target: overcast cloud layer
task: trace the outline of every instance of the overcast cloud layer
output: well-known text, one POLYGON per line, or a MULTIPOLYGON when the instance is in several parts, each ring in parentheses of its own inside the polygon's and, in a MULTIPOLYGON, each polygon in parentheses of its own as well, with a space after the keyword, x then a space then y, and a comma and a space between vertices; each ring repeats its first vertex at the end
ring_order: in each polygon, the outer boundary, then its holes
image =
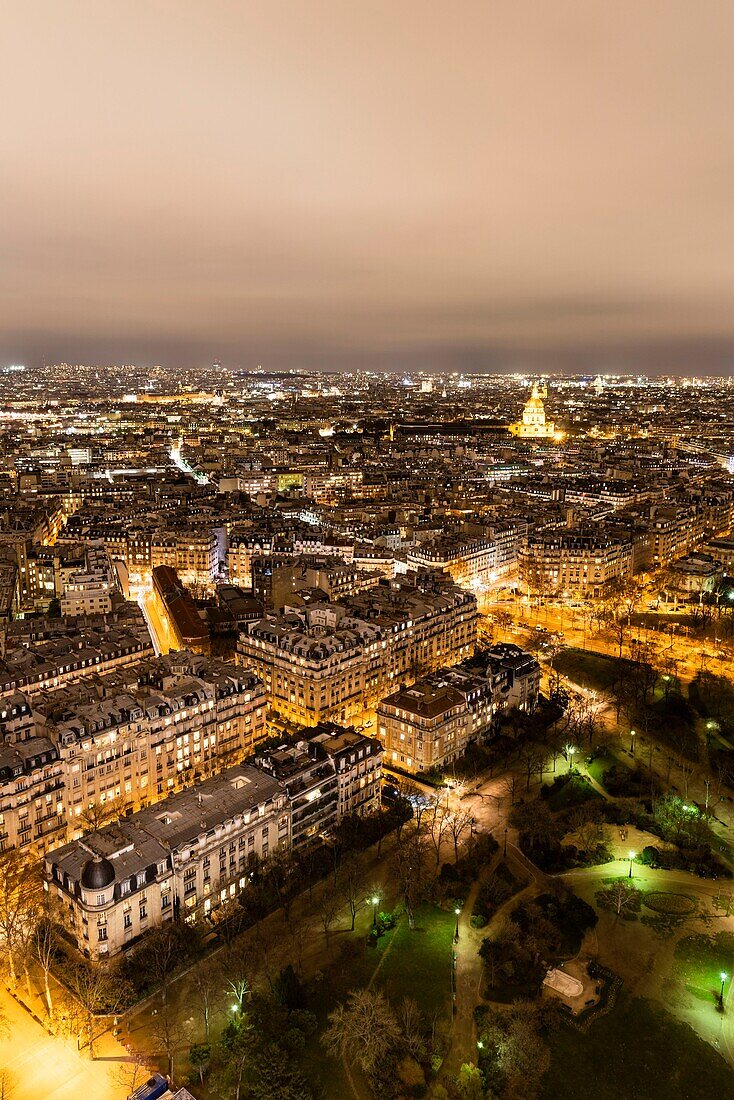
POLYGON ((451 0, 370 0, 73 2, 5 3, 0 48, 0 363, 21 360, 212 362, 264 366, 633 369, 727 372, 734 367, 734 13, 730 0, 451 0))

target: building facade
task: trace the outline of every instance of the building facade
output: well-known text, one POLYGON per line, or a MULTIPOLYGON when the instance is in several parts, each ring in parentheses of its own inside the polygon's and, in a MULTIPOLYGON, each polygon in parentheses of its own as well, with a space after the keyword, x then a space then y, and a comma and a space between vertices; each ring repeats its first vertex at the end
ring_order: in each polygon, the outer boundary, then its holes
POLYGON ((193 920, 207 914, 245 887, 252 858, 263 859, 290 844, 290 810, 285 789, 263 771, 239 764, 154 806, 48 853, 45 860, 47 890, 57 898, 64 925, 83 954, 94 960, 115 955, 149 930, 175 918, 193 920))
POLYGON ((144 661, 122 673, 55 693, 31 700, 21 693, 0 701, 0 756, 6 763, 0 770, 0 802, 6 846, 45 848, 62 838, 82 835, 90 816, 102 817, 110 803, 114 813, 155 803, 251 754, 265 737, 266 696, 258 679, 233 665, 179 651, 156 660, 144 661), (47 743, 52 756, 41 760, 47 743))
POLYGON ((476 639, 477 614, 475 597, 457 586, 431 591, 385 581, 360 597, 340 603, 320 603, 292 610, 289 614, 271 615, 250 625, 240 637, 237 654, 243 666, 252 670, 264 682, 271 706, 285 718, 301 725, 315 725, 322 721, 334 721, 343 725, 360 724, 371 710, 403 680, 413 680, 425 672, 471 655, 476 639))

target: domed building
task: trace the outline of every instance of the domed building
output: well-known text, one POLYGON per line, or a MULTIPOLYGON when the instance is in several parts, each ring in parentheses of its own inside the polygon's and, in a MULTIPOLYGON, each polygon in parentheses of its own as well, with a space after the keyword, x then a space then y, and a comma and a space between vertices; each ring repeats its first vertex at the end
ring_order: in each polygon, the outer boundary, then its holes
POLYGON ((547 420, 543 402, 547 395, 546 385, 534 381, 531 394, 525 405, 521 421, 510 424, 509 431, 519 438, 539 440, 547 440, 558 438, 554 423, 547 420))
POLYGON ((80 880, 80 884, 83 890, 96 891, 104 890, 114 882, 115 876, 115 870, 110 860, 95 855, 85 863, 82 869, 80 880))

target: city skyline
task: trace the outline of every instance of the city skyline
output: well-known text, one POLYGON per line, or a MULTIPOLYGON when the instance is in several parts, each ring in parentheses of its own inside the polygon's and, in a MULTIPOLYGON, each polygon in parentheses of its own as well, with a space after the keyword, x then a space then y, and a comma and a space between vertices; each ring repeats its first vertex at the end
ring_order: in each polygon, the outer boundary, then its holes
POLYGON ((728 5, 562 3, 543 8, 522 3, 462 5, 462 19, 442 5, 384 6, 223 4, 146 7, 131 20, 107 5, 29 3, 8 13, 0 69, 8 110, 2 153, 5 217, 0 228, 0 362, 111 362, 195 366, 215 360, 237 367, 398 370, 728 374, 734 362, 734 226, 729 203, 734 111, 728 5))

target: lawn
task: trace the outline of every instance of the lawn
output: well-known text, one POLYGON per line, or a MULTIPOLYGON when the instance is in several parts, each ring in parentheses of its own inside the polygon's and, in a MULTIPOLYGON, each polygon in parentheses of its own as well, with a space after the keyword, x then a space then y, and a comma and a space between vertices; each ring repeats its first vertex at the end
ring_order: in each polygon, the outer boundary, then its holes
POLYGON ((586 770, 591 777, 598 783, 603 786, 603 774, 619 762, 611 752, 603 752, 598 755, 587 765, 586 770))
MULTIPOLYGON (((396 929, 386 933, 374 947, 369 947, 360 939, 338 941, 335 935, 333 960, 310 997, 308 1006, 317 1016, 320 1035, 326 1026, 329 1012, 353 990, 367 986, 371 981, 387 995, 396 1011, 404 997, 415 999, 427 1021, 436 1012, 450 1014, 450 981, 455 915, 426 905, 416 911, 415 930, 411 931, 403 914, 396 929)), ((304 1072, 322 1090, 325 1100, 343 1100, 351 1091, 340 1062, 327 1056, 316 1039, 302 1055, 304 1072)))
POLYGON ((332 962, 323 972, 323 980, 315 982, 309 990, 307 1008, 317 1016, 318 1026, 317 1037, 307 1045, 301 1056, 302 1069, 324 1100, 341 1100, 351 1092, 341 1061, 327 1056, 318 1038, 327 1026, 329 1014, 339 1002, 343 1001, 351 990, 365 987, 369 982, 385 951, 389 950, 395 931, 390 931, 379 939, 376 946, 368 948, 363 937, 350 938, 332 933, 332 962))
POLYGON ((405 996, 414 999, 426 1017, 430 1018, 434 1012, 450 1012, 451 966, 455 915, 434 907, 425 906, 416 911, 414 931, 409 928, 407 918, 403 916, 393 935, 395 941, 385 956, 376 978, 376 982, 396 1006, 405 996))
POLYGON ((558 786, 547 798, 547 803, 550 809, 554 812, 571 808, 591 800, 598 799, 602 797, 582 776, 572 775, 562 786, 558 786))
POLYGON ((557 1100, 561 1097, 573 1096, 575 1100, 670 1100, 675 1097, 685 1100, 708 1100, 712 1097, 732 1095, 734 1075, 724 1060, 687 1025, 678 1022, 668 1013, 647 1001, 622 994, 608 1014, 593 1021, 585 1034, 563 1025, 549 1036, 552 1061, 541 1088, 541 1100, 557 1100))
MULTIPOLYGON (((721 971, 728 973, 730 982, 734 967, 734 934, 727 932, 721 932, 714 936, 702 934, 686 937, 680 940, 676 946, 673 964, 673 976, 683 983, 687 990, 695 997, 700 1000, 714 1003, 718 997, 721 986, 721 971)), ((725 996, 728 991, 728 981, 725 990, 725 996)))
POLYGON ((618 677, 621 666, 630 666, 634 663, 626 659, 622 659, 572 647, 562 649, 553 662, 557 670, 574 682, 588 688, 600 691, 607 691, 618 677))

